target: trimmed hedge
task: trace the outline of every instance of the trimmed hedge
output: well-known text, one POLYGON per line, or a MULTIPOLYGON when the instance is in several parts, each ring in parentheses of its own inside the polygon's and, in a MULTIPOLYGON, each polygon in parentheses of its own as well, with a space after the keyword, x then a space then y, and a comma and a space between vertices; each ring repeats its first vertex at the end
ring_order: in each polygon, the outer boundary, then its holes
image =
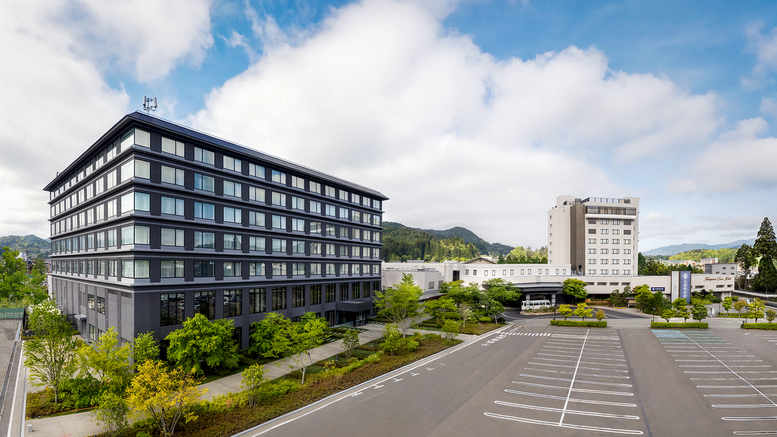
POLYGON ((606 321, 582 321, 560 320, 551 320, 550 323, 555 326, 565 326, 588 327, 599 327, 603 328, 608 326, 606 321))
POLYGON ((688 322, 684 323, 664 322, 651 322, 650 329, 686 329, 690 328, 701 329, 709 329, 708 323, 704 322, 688 322))
POLYGON ((777 324, 773 323, 744 323, 740 326, 744 329, 751 329, 772 330, 777 330, 777 324))

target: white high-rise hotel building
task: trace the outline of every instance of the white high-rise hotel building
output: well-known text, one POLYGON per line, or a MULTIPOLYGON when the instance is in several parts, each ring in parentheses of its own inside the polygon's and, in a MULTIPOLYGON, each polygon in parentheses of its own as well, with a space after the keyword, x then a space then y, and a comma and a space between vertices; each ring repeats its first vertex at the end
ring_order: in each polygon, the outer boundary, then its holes
POLYGON ((558 196, 556 205, 548 211, 548 264, 569 264, 573 272, 579 275, 598 276, 637 276, 639 198, 634 197, 616 198, 601 198, 589 197, 582 200, 573 196, 558 196))

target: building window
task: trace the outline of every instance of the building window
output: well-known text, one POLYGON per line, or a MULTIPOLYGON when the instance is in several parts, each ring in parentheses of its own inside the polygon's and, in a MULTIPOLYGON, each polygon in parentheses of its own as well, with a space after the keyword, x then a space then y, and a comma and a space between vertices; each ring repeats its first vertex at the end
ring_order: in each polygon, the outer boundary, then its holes
POLYGON ((273 239, 272 242, 272 252, 279 253, 286 253, 286 240, 284 239, 273 239))
POLYGON ((597 249, 593 248, 589 248, 588 250, 588 254, 595 254, 597 253, 597 249))
POLYGON ((611 252, 613 254, 619 254, 620 250, 618 249, 612 249, 611 252))
POLYGON ((631 263, 631 259, 624 259, 623 262, 623 264, 630 265, 631 263))
POLYGON ((309 201, 309 206, 311 215, 312 214, 321 214, 321 203, 316 201, 309 201))
POLYGON ((263 262, 250 262, 249 265, 249 275, 252 276, 266 276, 265 267, 265 263, 263 262))
MULTIPOLYGON (((352 284, 351 298, 353 299, 357 299, 361 298, 361 286, 360 288, 361 283, 357 282, 352 284)), ((432 288, 434 283, 435 282, 431 282, 432 288)))
POLYGON ((325 189, 325 195, 329 197, 336 197, 336 188, 330 186, 326 186, 325 189))
POLYGON ((215 306, 216 294, 212 291, 206 292, 194 292, 194 314, 202 314, 208 319, 214 319, 216 315, 215 312, 215 306))
POLYGON ((612 232, 610 232, 614 235, 616 235, 620 234, 620 230, 618 229, 612 229, 612 232))
POLYGON ((150 147, 150 133, 139 129, 132 129, 126 133, 122 136, 121 147, 122 151, 126 148, 131 146, 136 145, 148 148, 150 147))
POLYGON ((249 186, 249 200, 254 201, 261 202, 265 202, 265 190, 257 187, 249 186))
POLYGON ((287 272, 286 263, 272 263, 272 265, 273 273, 272 271, 273 276, 286 276, 287 272))
POLYGON ((149 277, 149 260, 122 260, 122 278, 134 278, 145 279, 149 277))
POLYGON ((306 245, 304 241, 292 241, 292 252, 294 253, 301 254, 305 254, 306 252, 306 245))
POLYGON ((291 180, 292 187, 298 188, 304 190, 305 185, 305 181, 303 178, 295 176, 292 175, 291 180))
POLYGON ((310 233, 313 234, 321 234, 322 230, 322 227, 320 222, 310 222, 310 233))
POLYGON ((225 196, 229 196, 241 198, 242 196, 242 184, 234 182, 225 180, 223 186, 223 193, 225 196))
POLYGON ((161 165, 161 179, 163 183, 167 183, 182 186, 184 186, 184 170, 174 168, 161 165))
POLYGON ((223 261, 223 277, 242 277, 242 261, 223 261))
POLYGON ((588 272, 589 275, 596 275, 596 269, 589 269, 588 272))
POLYGON ((257 177, 263 179, 265 178, 265 168, 262 166, 257 165, 252 163, 249 163, 249 175, 255 177, 257 177))
POLYGON ((605 248, 604 248, 600 250, 600 253, 603 254, 608 254, 609 250, 605 248))
POLYGON ((292 275, 297 276, 304 276, 305 274, 305 263, 292 263, 293 271, 292 275))
POLYGON ((121 197, 121 213, 124 213, 132 211, 150 211, 150 195, 145 193, 139 193, 130 193, 126 194, 121 197))
POLYGON ((223 313, 224 317, 234 317, 242 315, 242 290, 225 290, 223 293, 223 313))
POLYGON ((618 219, 613 219, 612 221, 611 219, 611 224, 614 225, 620 225, 620 220, 618 219))
POLYGON ((331 263, 327 263, 325 268, 327 269, 325 270, 327 275, 335 275, 336 273, 336 271, 335 264, 331 263))
POLYGON ((164 214, 184 216, 184 200, 182 199, 173 198, 162 196, 161 199, 161 213, 164 214))
POLYGON ((604 235, 607 234, 608 234, 609 230, 607 229, 600 229, 600 234, 604 235))
POLYGON ((601 269, 600 271, 600 275, 604 276, 608 275, 608 270, 606 269, 601 269))
POLYGON ((87 297, 87 301, 88 305, 87 305, 89 310, 95 310, 95 296, 92 294, 88 294, 87 297))
POLYGON ((336 284, 326 284, 325 293, 325 297, 326 303, 328 303, 335 302, 336 298, 336 284))
POLYGON ((325 212, 326 216, 336 217, 336 207, 333 205, 325 205, 325 212))
POLYGON ((211 165, 215 165, 215 156, 214 152, 210 151, 198 147, 194 147, 194 160, 200 162, 211 165))
POLYGON ((600 262, 600 264, 608 264, 608 260, 606 259, 601 259, 600 262))
POLYGON ((162 136, 162 152, 171 154, 183 157, 185 156, 185 147, 183 142, 176 141, 162 136))
POLYGON ((294 308, 301 307, 305 306, 305 286, 292 286, 292 307, 294 308))
POLYGON ((286 300, 286 287, 272 287, 272 309, 273 311, 286 309, 287 305, 286 300))
POLYGON ((212 204, 203 203, 199 202, 194 202, 194 217, 197 218, 212 220, 215 220, 215 206, 212 204))
POLYGON ((346 283, 341 283, 340 286, 340 301, 345 301, 349 300, 348 284, 346 283))
POLYGON ((223 159, 223 169, 234 171, 240 173, 242 172, 242 162, 240 159, 231 157, 224 154, 223 159))
POLYGON ((215 277, 215 265, 214 261, 194 261, 194 277, 215 277))
POLYGON ((161 278, 184 278, 184 260, 161 260, 161 278))
POLYGON ((293 218, 292 221, 292 231, 303 232, 305 231, 305 221, 306 220, 293 218))
POLYGON ((631 230, 624 230, 623 234, 626 235, 631 235, 631 230))
POLYGON ((310 254, 313 255, 320 255, 321 253, 321 243, 310 243, 310 254))
POLYGON ((620 240, 618 239, 612 239, 611 242, 613 244, 620 244, 620 240))
POLYGON ((321 263, 311 263, 310 266, 310 274, 313 275, 321 275, 321 263))
POLYGON ((150 228, 146 226, 130 226, 121 228, 121 245, 141 244, 148 245, 150 240, 150 228))
POLYGON ((588 264, 596 264, 597 260, 595 259, 589 259, 588 262, 588 264))
POLYGON ((588 234, 596 234, 596 229, 588 229, 588 234))
POLYGON ((207 176, 201 174, 195 173, 194 176, 194 188, 205 191, 214 192, 215 190, 215 181, 213 177, 207 176))
POLYGON ((631 244, 631 239, 624 239, 624 244, 631 244))
POLYGON ((266 251, 265 242, 265 238, 263 237, 255 237, 251 236, 250 238, 249 236, 249 250, 252 251, 259 251, 263 252, 266 251))
POLYGON ((194 248, 206 248, 211 249, 215 248, 215 233, 209 232, 194 231, 194 248))
POLYGON ((292 204, 292 209, 305 211, 305 199, 293 196, 292 196, 291 200, 292 204))
POLYGON ((627 269, 623 271, 624 275, 631 275, 631 271, 627 269))
POLYGON ((603 244, 608 244, 609 242, 609 240, 607 239, 600 239, 600 243, 603 244))
POLYGON ((272 229, 276 229, 287 230, 287 222, 286 217, 282 216, 274 215, 272 215, 272 229))
POLYGON ((339 218, 342 219, 347 220, 349 216, 349 210, 346 208, 339 208, 339 218))
POLYGON ((223 222, 227 223, 231 223, 242 224, 242 213, 241 209, 229 207, 224 206, 223 211, 223 222))
POLYGON ((163 293, 160 297, 160 321, 162 326, 182 324, 184 320, 185 308, 184 293, 163 293))
POLYGON ((161 228, 161 246, 171 246, 184 247, 184 230, 180 229, 161 228))
POLYGON ((266 288, 256 288, 254 289, 249 289, 249 314, 262 313, 266 312, 266 288))
POLYGON ((265 226, 265 217, 264 213, 262 213, 254 211, 249 211, 249 224, 253 226, 265 226))
POLYGON ((283 184, 286 184, 286 174, 277 170, 272 170, 271 174, 271 178, 272 182, 283 184))
POLYGON ((281 193, 273 192, 271 197, 272 199, 272 205, 285 207, 286 205, 286 195, 281 193))
POLYGON ((619 262, 619 260, 617 259, 612 259, 611 262, 611 264, 618 264, 619 262))
POLYGON ((625 254, 631 254, 631 249, 624 249, 623 252, 625 254))

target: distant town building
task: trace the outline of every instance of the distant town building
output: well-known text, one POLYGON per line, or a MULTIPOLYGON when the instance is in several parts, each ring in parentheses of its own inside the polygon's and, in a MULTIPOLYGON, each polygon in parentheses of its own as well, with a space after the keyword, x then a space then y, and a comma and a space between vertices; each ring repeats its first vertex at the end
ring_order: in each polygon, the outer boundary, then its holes
POLYGON ((615 198, 600 198, 592 197, 581 199, 570 196, 559 196, 556 201, 556 205, 548 211, 548 264, 571 265, 571 271, 580 276, 636 276, 639 232, 639 197, 615 198))

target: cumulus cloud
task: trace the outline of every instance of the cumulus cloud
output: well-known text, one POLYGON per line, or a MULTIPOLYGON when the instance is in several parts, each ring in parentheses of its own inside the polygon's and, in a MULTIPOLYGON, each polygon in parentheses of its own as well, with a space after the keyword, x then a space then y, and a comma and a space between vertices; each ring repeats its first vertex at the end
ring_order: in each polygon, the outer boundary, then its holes
POLYGON ((101 63, 115 59, 118 68, 133 68, 138 82, 148 82, 163 78, 174 68, 182 62, 197 66, 202 62, 208 49, 214 44, 210 31, 210 0, 115 0, 106 2, 101 0, 74 0, 69 2, 53 2, 47 14, 51 20, 50 24, 63 27, 73 38, 74 43, 70 48, 82 56, 101 63))
MULTIPOLYGON (((470 37, 443 27, 447 4, 368 0, 336 10, 313 31, 291 42, 272 33, 275 44, 265 44, 261 57, 244 72, 211 91, 202 110, 190 117, 193 126, 279 156, 356 181, 389 194, 386 218, 424 227, 469 226, 482 237, 510 244, 546 245, 544 216, 558 194, 571 192, 584 196, 616 196, 634 194, 612 182, 607 171, 594 163, 597 156, 628 165, 644 159, 657 159, 673 147, 699 148, 719 126, 716 94, 692 95, 665 77, 609 70, 606 56, 595 48, 573 48, 541 54, 532 59, 496 59, 476 46, 470 37)), ((252 17, 259 24, 273 21, 258 15, 252 17)))
POLYGON ((748 24, 746 28, 746 33, 748 40, 748 50, 756 56, 756 64, 753 69, 754 78, 744 78, 742 83, 748 86, 758 85, 758 79, 762 78, 772 72, 777 71, 777 27, 772 29, 766 34, 762 33, 764 23, 759 21, 748 24))

